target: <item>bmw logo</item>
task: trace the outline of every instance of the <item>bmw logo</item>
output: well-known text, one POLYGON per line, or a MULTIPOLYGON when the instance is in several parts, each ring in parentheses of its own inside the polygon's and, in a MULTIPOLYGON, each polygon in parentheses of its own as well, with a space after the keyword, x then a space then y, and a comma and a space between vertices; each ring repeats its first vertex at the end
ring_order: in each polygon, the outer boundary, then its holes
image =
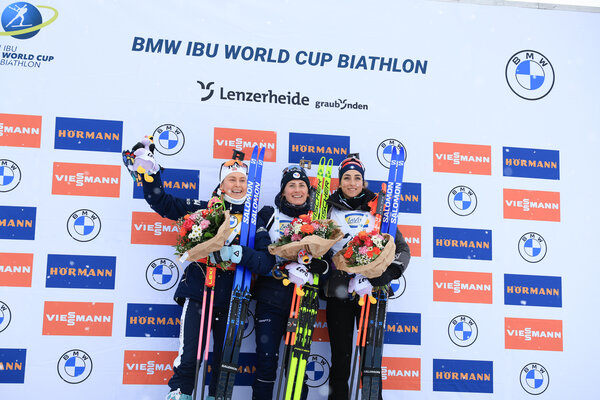
POLYGON ((92 371, 92 361, 89 355, 85 351, 76 349, 68 351, 61 356, 58 362, 57 369, 60 377, 66 382, 72 384, 77 384, 86 380, 90 375, 92 371))
POLYGON ((404 160, 406 160, 407 156, 406 148, 404 146, 401 142, 395 139, 386 139, 379 144, 377 150, 377 156, 379 161, 384 167, 389 169, 392 155, 391 150, 388 146, 395 146, 399 152, 404 147, 405 155, 404 160))
POLYGON ((523 367, 520 374, 520 381, 521 385, 526 392, 533 395, 538 395, 544 392, 548 388, 549 382, 549 378, 548 371, 541 365, 537 363, 530 363, 523 367))
POLYGON ((328 361, 323 357, 319 355, 312 354, 307 358, 306 371, 305 373, 307 378, 306 385, 312 388, 319 387, 326 383, 328 379, 330 371, 330 365, 328 361))
POLYGON ((146 272, 146 278, 149 285, 156 290, 161 291, 165 291, 174 287, 179 280, 179 271, 176 264, 171 260, 163 258, 159 258, 152 261, 148 266, 146 272))
POLYGON ((17 164, 9 160, 5 159, 0 159, 0 192, 7 192, 12 190, 17 187, 20 182, 21 178, 21 173, 20 169, 17 164))
POLYGON ((185 139, 183 132, 177 126, 170 124, 165 124, 157 127, 153 134, 153 138, 156 150, 161 154, 169 156, 177 154, 184 147, 185 139))
POLYGON ((254 331, 254 315, 251 310, 248 309, 248 312, 244 326, 243 340, 244 339, 245 339, 251 335, 254 331))
POLYGON ((542 54, 536 51, 530 50, 523 50, 511 56, 506 66, 505 75, 508 84, 512 91, 518 96, 527 100, 537 100, 546 96, 553 88, 555 78, 553 67, 549 60, 542 54))
POLYGON ((11 321, 11 313, 10 309, 7 304, 3 303, 5 302, 0 301, 0 332, 4 331, 9 325, 11 321))
POLYGON ((477 325, 473 319, 465 315, 460 315, 453 318, 450 322, 448 328, 448 334, 452 342, 459 347, 467 347, 474 343, 478 335, 478 330, 477 325))
POLYGON ((474 212, 477 206, 477 198, 473 190, 466 186, 455 186, 450 192, 448 196, 448 204, 451 210, 456 214, 461 216, 465 216, 469 215, 474 212))
POLYGON ((534 232, 529 232, 521 236, 519 240, 518 246, 519 252, 522 258, 526 261, 532 263, 536 263, 542 260, 545 256, 547 251, 547 247, 546 242, 542 236, 534 232))
POLYGON ((391 289, 392 289, 394 293, 393 295, 388 298, 391 300, 396 299, 402 296, 404 293, 406 289, 406 279, 404 275, 403 274, 400 278, 396 279, 391 282, 391 289))
POLYGON ((67 220, 67 230, 71 237, 76 240, 82 242, 87 242, 96 238, 100 232, 101 228, 101 222, 99 216, 93 211, 86 209, 81 209, 72 213, 67 220))

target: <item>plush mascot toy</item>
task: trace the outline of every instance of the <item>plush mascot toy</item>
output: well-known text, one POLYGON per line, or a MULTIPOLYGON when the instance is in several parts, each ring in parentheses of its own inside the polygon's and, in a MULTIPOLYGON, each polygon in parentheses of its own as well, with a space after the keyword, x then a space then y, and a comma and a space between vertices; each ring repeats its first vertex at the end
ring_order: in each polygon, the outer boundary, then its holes
POLYGON ((125 164, 134 180, 141 180, 141 176, 143 176, 146 182, 153 182, 153 177, 149 176, 161 170, 153 155, 155 147, 151 137, 145 137, 133 147, 131 151, 127 150, 122 152, 124 165, 125 164))

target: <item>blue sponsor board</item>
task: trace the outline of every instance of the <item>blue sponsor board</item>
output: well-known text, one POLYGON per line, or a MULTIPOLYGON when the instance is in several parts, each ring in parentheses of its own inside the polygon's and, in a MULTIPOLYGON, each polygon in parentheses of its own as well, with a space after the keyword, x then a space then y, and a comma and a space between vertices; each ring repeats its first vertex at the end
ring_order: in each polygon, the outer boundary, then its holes
POLYGON ((444 359, 433 359, 433 391, 460 392, 493 393, 493 361, 454 360, 444 359))
POLYGON ((120 153, 122 149, 123 122, 121 121, 56 117, 55 134, 55 140, 54 149, 80 150, 108 152, 115 152, 120 153))
POLYGON ((151 304, 143 304, 129 303, 127 307, 126 337, 170 337, 174 338, 179 336, 180 328, 181 307, 177 305, 151 304))
POLYGON ((289 163, 299 163, 301 159, 308 160, 318 164, 321 157, 332 158, 335 165, 339 165, 349 154, 350 144, 350 136, 344 136, 317 134, 297 133, 289 132, 289 163))
POLYGON ((549 150, 511 147, 503 147, 503 175, 506 176, 560 180, 560 170, 559 151, 555 150, 549 150))
POLYGON ((441 258, 474 259, 472 260, 492 260, 492 230, 471 229, 438 227, 433 227, 433 256, 441 258))
POLYGON ((24 383, 26 356, 26 349, 12 349, 0 348, 0 383, 24 383))
POLYGON ((114 289, 115 285, 116 257, 110 256, 73 255, 52 254, 48 254, 47 261, 46 287, 59 288, 103 289, 114 289))
MULTIPOLYGON (((235 376, 234 386, 250 386, 253 384, 255 371, 256 371, 256 353, 248 353, 240 352, 239 355, 238 367, 238 371, 235 376)), ((206 386, 211 381, 212 373, 212 367, 211 369, 213 352, 209 352, 207 363, 208 367, 209 366, 206 377, 206 386)))
POLYGON ((10 239, 35 240, 36 208, 32 207, 6 206, 0 206, 0 239, 10 239))
MULTIPOLYGON (((165 192, 177 197, 187 199, 198 199, 199 195, 199 180, 200 174, 199 170, 175 169, 164 169, 161 173, 161 178, 165 192)), ((144 199, 142 183, 133 181, 133 198, 138 199, 144 199)))
POLYGON ((506 305, 540 306, 551 307, 562 307, 562 286, 561 277, 506 274, 504 276, 504 299, 506 305))
POLYGON ((396 344, 417 345, 421 345, 421 314, 417 313, 387 312, 386 320, 385 324, 384 341, 385 344, 396 344))
MULTIPOLYGON (((421 214, 421 183, 403 182, 401 189, 401 196, 399 206, 399 212, 421 214)), ((369 189, 376 193, 380 192, 383 183, 387 183, 387 181, 382 181, 367 179, 369 189)))

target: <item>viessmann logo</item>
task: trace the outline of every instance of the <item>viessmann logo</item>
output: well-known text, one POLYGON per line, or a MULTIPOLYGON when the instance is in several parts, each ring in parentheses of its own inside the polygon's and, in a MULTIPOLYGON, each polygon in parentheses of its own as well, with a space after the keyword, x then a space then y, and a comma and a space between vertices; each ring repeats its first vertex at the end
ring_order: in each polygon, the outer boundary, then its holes
POLYGON ((45 301, 44 308, 43 335, 60 335, 83 336, 112 336, 113 303, 83 302, 61 302, 45 301))
POLYGON ((433 171, 438 172, 491 175, 491 146, 487 145, 461 144, 453 143, 434 142, 433 147, 433 171))
POLYGON ((13 287, 31 287, 33 263, 33 254, 21 253, 0 253, 0 287, 4 286, 13 287))
POLYGON ((383 357, 382 362, 381 370, 382 388, 385 390, 410 390, 421 391, 421 359, 417 358, 383 357))
POLYGON ((503 189, 504 199, 504 219, 515 219, 560 222, 560 192, 539 191, 510 189, 503 189))
POLYGON ((398 225, 398 228, 402 234, 410 249, 411 257, 421 257, 421 226, 405 225, 398 225))
POLYGON ((537 350, 558 351, 563 351, 563 328, 562 320, 533 319, 513 318, 506 317, 505 320, 505 349, 512 349, 537 350))
POLYGON ((174 351, 159 351, 125 350, 124 356, 123 379, 123 384, 166 385, 173 374, 172 364, 179 352, 174 351))
POLYGON ((132 212, 131 239, 131 244, 172 245, 177 242, 178 229, 174 221, 160 216, 153 212, 132 212))
POLYGON ((89 196, 102 197, 119 197, 120 193, 120 179, 121 167, 114 165, 80 164, 76 163, 53 162, 53 170, 52 195, 59 195, 89 196))
POLYGON ((10 114, 0 114, 0 146, 26 147, 39 148, 41 143, 41 134, 42 116, 10 114))
POLYGON ((433 270, 433 301, 477 303, 492 304, 492 273, 471 272, 457 271, 449 271, 433 270))
POLYGON ((116 152, 121 153, 122 147, 123 121, 118 121, 91 119, 56 117, 54 149, 83 150, 109 152, 116 152))
POLYGON ((317 311, 317 317, 315 323, 313 334, 313 342, 329 342, 329 338, 325 312, 324 308, 317 311))
POLYGON ((233 150, 241 151, 246 154, 246 159, 249 159, 253 149, 257 145, 265 148, 265 156, 264 161, 276 162, 277 138, 276 132, 272 131, 264 131, 240 129, 220 128, 216 127, 214 130, 213 153, 213 158, 227 159, 231 158, 233 150))

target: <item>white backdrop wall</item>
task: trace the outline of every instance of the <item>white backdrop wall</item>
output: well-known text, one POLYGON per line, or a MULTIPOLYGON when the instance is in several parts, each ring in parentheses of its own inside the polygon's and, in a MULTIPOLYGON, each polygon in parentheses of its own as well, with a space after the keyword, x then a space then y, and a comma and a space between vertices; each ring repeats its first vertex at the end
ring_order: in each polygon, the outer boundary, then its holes
MULTIPOLYGON (((261 205, 272 204, 282 168, 302 156, 317 161, 323 151, 335 153, 336 163, 348 152, 359 152, 372 185, 387 178, 386 155, 378 151, 382 142, 403 145, 407 152, 400 223, 414 254, 404 279, 395 283, 399 296, 390 302, 384 356, 384 398, 461 398, 474 391, 484 397, 524 399, 538 393, 553 399, 593 392, 593 364, 600 353, 595 340, 598 274, 595 253, 598 216, 595 154, 599 143, 599 57, 600 15, 430 2, 301 2, 183 2, 51 1, 34 6, 22 22, 11 20, 22 3, 1 2, 3 32, 49 22, 31 38, 0 35, 0 328, 0 399, 24 395, 66 399, 163 398, 177 346, 179 308, 171 299, 183 266, 174 259, 169 229, 134 192, 133 182, 121 164, 121 150, 154 133, 173 194, 207 199, 216 184, 217 167, 239 141, 260 142, 268 147, 261 205), (227 46, 242 46, 241 56, 265 49, 265 61, 226 58, 227 46), (269 93, 298 95, 300 106, 287 99, 270 100, 269 93), (259 93, 260 102, 239 101, 237 92, 259 93), (518 168, 506 164, 505 157, 530 165, 518 168), (77 132, 109 133, 93 139, 77 132), (208 51, 210 55, 192 55, 194 47, 208 51), (180 42, 177 53, 165 49, 180 42), (347 66, 354 54, 355 69, 347 66), (42 14, 35 21, 33 8, 42 14)), ((311 399, 323 398, 328 373, 329 349, 321 317, 310 365, 311 399)), ((249 396, 255 339, 250 325, 243 346, 243 371, 235 397, 249 396)))

